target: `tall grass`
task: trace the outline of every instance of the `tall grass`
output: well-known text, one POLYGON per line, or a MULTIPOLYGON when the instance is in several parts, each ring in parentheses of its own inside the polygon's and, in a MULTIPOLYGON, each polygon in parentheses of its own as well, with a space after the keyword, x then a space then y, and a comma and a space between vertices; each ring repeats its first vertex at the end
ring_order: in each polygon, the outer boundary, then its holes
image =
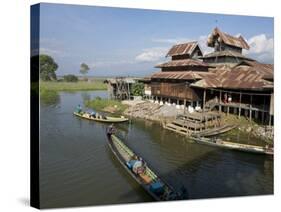
POLYGON ((108 99, 103 99, 96 97, 98 98, 96 98, 92 100, 86 100, 84 103, 85 106, 89 108, 91 108, 98 111, 105 111, 109 112, 110 111, 109 108, 113 110, 111 111, 117 114, 121 114, 128 106, 121 103, 120 101, 108 99))
POLYGON ((107 88, 106 84, 103 83, 103 80, 97 79, 92 82, 85 82, 81 81, 75 82, 63 82, 45 81, 40 81, 40 89, 46 90, 59 91, 74 91, 93 90, 106 90, 107 88))

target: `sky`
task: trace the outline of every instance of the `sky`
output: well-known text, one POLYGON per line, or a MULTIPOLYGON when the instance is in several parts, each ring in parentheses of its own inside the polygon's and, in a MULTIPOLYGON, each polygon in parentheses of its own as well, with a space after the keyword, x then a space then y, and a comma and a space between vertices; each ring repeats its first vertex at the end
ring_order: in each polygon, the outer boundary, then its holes
POLYGON ((243 54, 264 63, 274 63, 274 23, 273 18, 265 17, 242 16, 198 13, 136 9, 101 7, 43 3, 40 6, 40 54, 47 54, 53 57, 59 67, 57 71, 57 75, 73 74, 80 75, 79 71, 81 63, 86 63, 90 66, 89 76, 146 76, 159 70, 153 66, 170 59, 165 57, 169 49, 175 44, 191 41, 198 41, 201 48, 205 54, 213 50, 205 45, 207 37, 216 26, 222 31, 235 36, 242 35, 247 41, 251 48, 247 51, 243 50, 243 54))

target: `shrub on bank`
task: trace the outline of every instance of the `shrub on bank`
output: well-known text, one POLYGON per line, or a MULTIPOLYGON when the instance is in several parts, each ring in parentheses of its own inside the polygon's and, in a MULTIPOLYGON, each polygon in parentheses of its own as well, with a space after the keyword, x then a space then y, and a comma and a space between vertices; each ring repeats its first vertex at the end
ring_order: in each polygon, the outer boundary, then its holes
POLYGON ((70 74, 68 75, 66 75, 63 77, 64 81, 69 82, 77 82, 78 81, 78 77, 74 75, 70 74))
POLYGON ((99 97, 94 98, 96 99, 90 100, 86 100, 84 103, 86 107, 91 108, 98 111, 104 111, 113 113, 117 113, 119 114, 123 113, 128 106, 121 103, 120 101, 108 99, 102 99, 99 97))

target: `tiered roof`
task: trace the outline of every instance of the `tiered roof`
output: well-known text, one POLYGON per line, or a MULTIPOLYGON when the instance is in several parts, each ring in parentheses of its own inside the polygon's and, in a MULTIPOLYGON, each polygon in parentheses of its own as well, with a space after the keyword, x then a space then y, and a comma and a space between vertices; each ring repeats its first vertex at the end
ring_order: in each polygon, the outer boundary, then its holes
POLYGON ((270 77, 274 78, 273 77, 273 65, 264 64, 256 62, 243 62, 232 68, 222 66, 217 68, 210 71, 211 74, 196 82, 190 85, 194 87, 209 88, 215 88, 238 89, 252 89, 256 90, 260 89, 260 90, 268 88, 273 88, 273 82, 266 80, 270 77), (247 63, 247 65, 244 64, 247 63))
POLYGON ((151 77, 151 79, 169 79, 186 80, 195 80, 202 79, 206 76, 210 75, 214 75, 212 73, 199 71, 195 72, 196 71, 176 71, 166 72, 168 71, 162 72, 160 72, 162 71, 154 73, 151 77))
POLYGON ((191 55, 196 48, 197 47, 199 48, 201 52, 202 52, 198 44, 198 42, 194 41, 192 42, 184 43, 175 45, 169 50, 166 56, 166 57, 169 56, 186 55, 191 55))
POLYGON ((219 30, 218 28, 215 28, 211 34, 210 34, 208 38, 207 45, 210 47, 214 47, 214 42, 216 39, 217 38, 222 40, 225 44, 236 47, 248 50, 250 48, 246 41, 245 40, 241 35, 239 37, 235 37, 219 30))
POLYGON ((202 60, 188 59, 182 59, 180 60, 173 60, 165 63, 159 64, 154 67, 159 68, 168 67, 187 66, 200 66, 209 67, 209 65, 208 64, 201 61, 202 60))

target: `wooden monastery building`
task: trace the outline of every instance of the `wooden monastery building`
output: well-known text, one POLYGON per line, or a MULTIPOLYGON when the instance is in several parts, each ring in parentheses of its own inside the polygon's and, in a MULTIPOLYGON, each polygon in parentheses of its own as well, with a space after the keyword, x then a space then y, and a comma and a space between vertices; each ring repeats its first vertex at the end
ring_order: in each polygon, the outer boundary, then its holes
POLYGON ((196 110, 206 111, 216 109, 220 112, 231 113, 245 116, 251 120, 255 119, 267 124, 273 124, 273 104, 274 80, 273 65, 269 64, 264 64, 243 55, 242 49, 249 50, 250 47, 242 36, 235 37, 225 33, 215 28, 208 37, 207 45, 213 48, 213 52, 204 55, 197 41, 174 45, 168 52, 166 56, 171 57, 170 61, 155 66, 162 70, 155 73, 143 81, 145 83, 148 96, 152 101, 162 104, 172 104, 179 108, 187 108, 189 111, 196 110))

